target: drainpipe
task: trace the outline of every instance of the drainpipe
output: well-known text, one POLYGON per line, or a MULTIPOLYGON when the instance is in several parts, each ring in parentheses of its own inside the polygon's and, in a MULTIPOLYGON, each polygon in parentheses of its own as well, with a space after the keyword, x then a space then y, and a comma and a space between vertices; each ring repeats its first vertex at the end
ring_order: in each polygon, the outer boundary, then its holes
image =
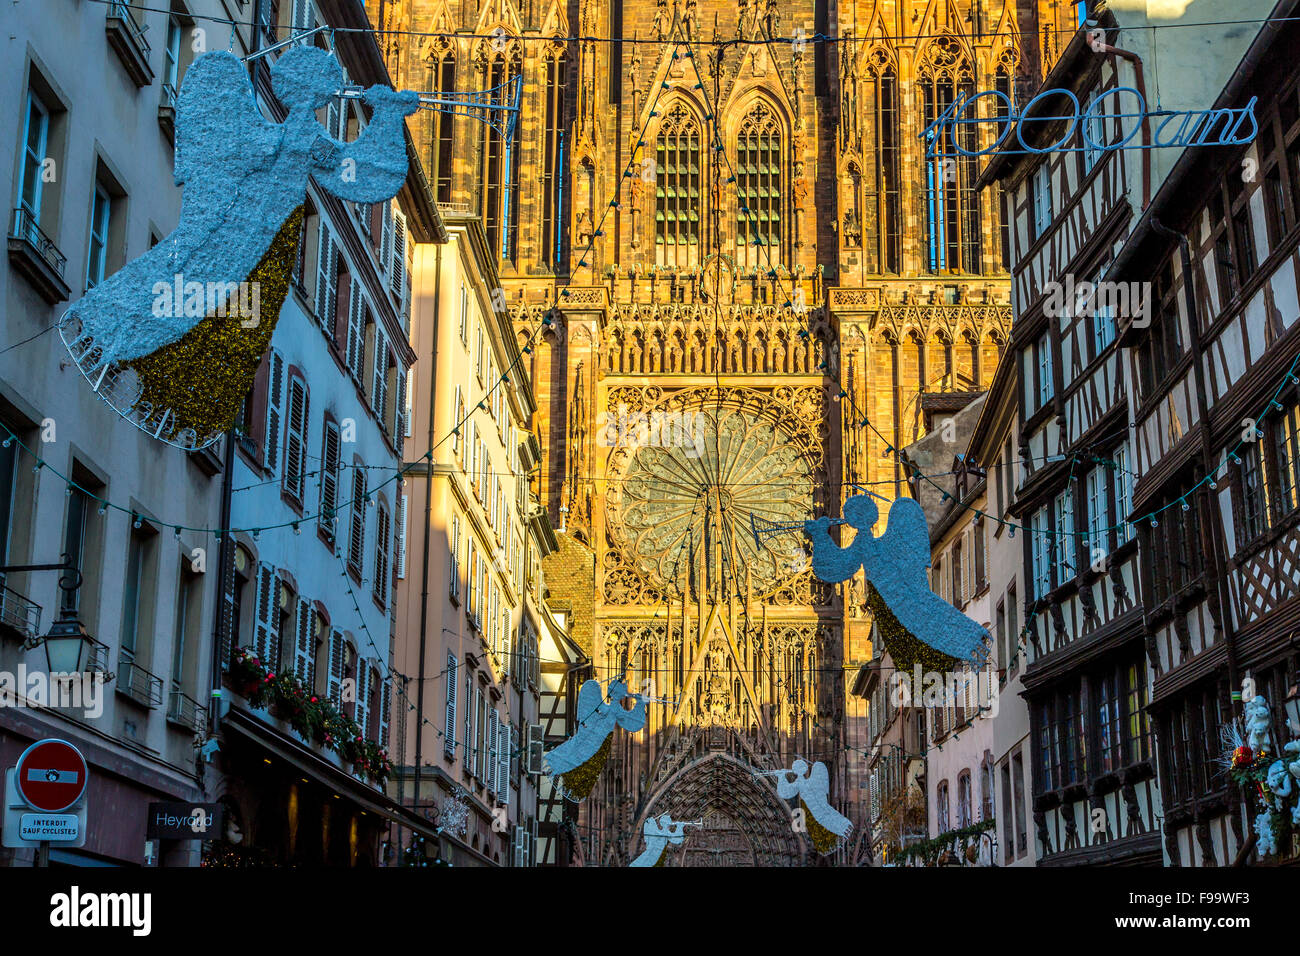
MULTIPOLYGON (((417 719, 416 723, 413 786, 413 808, 418 808, 423 736, 425 674, 427 646, 430 560, 430 532, 433 486, 433 458, 431 453, 426 463, 425 501, 422 555, 422 580, 417 687, 417 719)), ((443 244, 437 244, 435 254, 434 311, 432 329, 433 344, 428 377, 430 395, 428 413, 427 446, 431 451, 434 447, 436 397, 436 376, 441 305, 440 294, 443 244)))
MULTIPOLYGON (((235 544, 232 535, 228 530, 223 536, 218 556, 217 578, 217 593, 212 656, 211 685, 209 699, 210 736, 216 737, 220 726, 220 709, 217 705, 220 699, 223 657, 222 652, 224 632, 229 629, 231 623, 225 616, 225 595, 230 576, 233 572, 233 551, 235 544)), ((235 428, 231 428, 226 432, 223 467, 219 527, 229 530, 231 523, 234 453, 236 438, 235 428)))
MULTIPOLYGON (((1144 113, 1141 121, 1143 146, 1148 148, 1142 149, 1142 206, 1143 210, 1149 205, 1151 197, 1151 151, 1152 137, 1149 117, 1144 113)), ((1135 72, 1135 86, 1145 105, 1147 98, 1143 65, 1140 57, 1135 53, 1100 42, 1095 52, 1113 54, 1132 62, 1135 72)), ((1097 32, 1104 38, 1106 30, 1099 28, 1097 32)))
MULTIPOLYGON (((1227 547, 1222 535, 1222 528, 1213 518, 1212 496, 1208 492, 1200 497, 1206 505, 1202 511, 1202 538, 1209 546, 1205 548, 1214 584, 1214 594, 1217 611, 1218 629, 1222 631, 1225 642, 1230 689, 1239 687, 1234 628, 1227 612, 1226 581, 1223 569, 1223 556, 1227 554, 1227 547)), ((1184 280, 1182 285, 1189 324, 1189 345, 1194 355, 1199 356, 1202 352, 1198 314, 1192 282, 1194 274, 1189 244, 1185 234, 1167 227, 1154 216, 1151 221, 1152 230, 1158 235, 1178 240, 1184 280)), ((1209 418, 1209 411, 1202 364, 1197 361, 1192 364, 1195 371, 1202 458, 1207 469, 1213 468, 1215 460, 1209 418)))

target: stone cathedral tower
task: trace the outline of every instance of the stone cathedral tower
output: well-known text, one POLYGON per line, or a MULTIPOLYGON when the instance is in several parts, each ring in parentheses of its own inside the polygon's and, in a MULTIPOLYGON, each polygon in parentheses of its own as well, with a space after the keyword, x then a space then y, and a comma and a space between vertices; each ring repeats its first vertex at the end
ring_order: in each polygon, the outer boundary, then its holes
MULTIPOLYGON (((962 92, 1018 87, 1024 47, 1011 0, 639 0, 368 0, 372 23, 390 31, 384 47, 395 82, 421 90, 488 90, 522 73, 522 115, 512 143, 473 120, 423 112, 411 120, 436 199, 482 215, 521 343, 552 316, 528 358, 540 409, 536 428, 546 454, 538 489, 562 542, 546 566, 551 602, 571 609, 574 631, 604 681, 622 676, 635 690, 653 689, 649 731, 617 739, 601 782, 583 808, 586 861, 622 865, 639 851, 642 823, 650 814, 702 821, 670 864, 799 864, 816 857, 763 771, 789 765, 796 755, 828 763, 832 801, 864 831, 861 749, 866 746, 863 703, 845 692, 857 666, 871 655, 862 581, 827 588, 810 577, 800 533, 755 539, 754 526, 838 512, 853 483, 891 498, 906 488, 893 451, 923 435, 931 418, 987 387, 1011 327, 998 196, 974 191, 976 162, 925 162, 919 132, 962 92)), ((1050 18, 1070 20, 1071 8, 1043 6, 1050 18)))

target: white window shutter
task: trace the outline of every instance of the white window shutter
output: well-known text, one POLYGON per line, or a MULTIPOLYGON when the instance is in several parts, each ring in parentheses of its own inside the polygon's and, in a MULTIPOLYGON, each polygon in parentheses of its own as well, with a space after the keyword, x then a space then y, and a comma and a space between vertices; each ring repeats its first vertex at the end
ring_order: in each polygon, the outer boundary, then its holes
POLYGON ((498 763, 499 719, 496 709, 492 708, 488 711, 486 739, 487 758, 484 768, 484 775, 490 791, 495 794, 498 789, 496 784, 498 763))
POLYGON ((373 590, 381 605, 386 606, 390 581, 389 550, 391 546, 391 532, 389 511, 381 505, 377 510, 374 574, 373 590))
POLYGON ((341 695, 344 639, 342 633, 335 628, 330 634, 329 667, 326 692, 329 698, 337 704, 341 703, 341 695))
POLYGON ((312 645, 312 609, 309 601, 299 598, 297 613, 297 627, 294 666, 294 672, 309 690, 311 689, 312 645))
POLYGON ((390 267, 390 263, 392 243, 392 227, 391 200, 384 202, 381 212, 381 228, 380 261, 381 266, 386 269, 390 267))
POLYGON ((458 686, 457 677, 457 658, 453 655, 448 653, 445 680, 444 753, 454 758, 455 752, 456 719, 457 711, 458 686))
POLYGON ((390 718, 391 688, 391 680, 381 680, 380 697, 379 705, 380 709, 376 742, 386 748, 388 741, 388 729, 390 718))
POLYGON ((408 527, 409 517, 408 513, 409 495, 403 494, 399 497, 398 509, 399 513, 396 564, 396 571, 398 579, 405 579, 406 575, 408 527))
POLYGON ((333 542, 336 532, 338 487, 340 460, 340 435, 338 427, 335 423, 326 421, 323 439, 322 464, 320 479, 320 512, 319 523, 329 541, 333 542))
POLYGON ((271 622, 275 619, 276 609, 273 603, 274 597, 274 572, 270 565, 261 562, 258 567, 255 612, 255 625, 253 651, 264 666, 272 667, 274 663, 269 658, 272 631, 271 622))
POLYGON ((509 762, 510 758, 509 739, 509 725, 498 718, 497 731, 496 789, 498 798, 501 803, 508 806, 509 798, 509 762))
POLYGON ((324 219, 321 218, 318 230, 318 239, 315 298, 314 307, 318 320, 324 325, 327 321, 327 303, 329 299, 331 280, 331 274, 336 267, 332 246, 332 238, 324 219))
POLYGON ((387 341, 381 328, 376 324, 375 335, 375 356, 373 366, 373 374, 371 396, 371 405, 381 423, 384 422, 386 407, 387 371, 388 362, 387 341))
POLYGON ((269 355, 267 403, 267 412, 263 458, 266 468, 274 475, 278 465, 281 436, 281 423, 283 412, 284 361, 279 352, 273 349, 269 355))
POLYGON ((393 429, 394 445, 399 455, 404 451, 404 439, 410 435, 409 422, 409 413, 407 389, 407 374, 398 363, 397 367, 396 384, 397 393, 395 397, 394 412, 394 425, 393 429))
POLYGON ((390 275, 390 290, 395 300, 401 305, 404 292, 406 277, 406 216, 395 207, 392 211, 393 218, 390 275))
POLYGON ((365 301, 357 283, 350 283, 349 290, 350 294, 346 348, 346 363, 355 378, 361 379, 363 372, 365 301))
POLYGON ((305 384, 302 379, 295 377, 290 380, 289 387, 285 451, 285 465, 284 482, 286 490, 301 503, 303 499, 306 465, 306 435, 305 431, 308 414, 308 396, 305 384))
POLYGON ((466 747, 472 750, 471 774, 477 779, 480 775, 480 754, 481 714, 483 707, 482 689, 475 688, 472 721, 472 730, 466 747))

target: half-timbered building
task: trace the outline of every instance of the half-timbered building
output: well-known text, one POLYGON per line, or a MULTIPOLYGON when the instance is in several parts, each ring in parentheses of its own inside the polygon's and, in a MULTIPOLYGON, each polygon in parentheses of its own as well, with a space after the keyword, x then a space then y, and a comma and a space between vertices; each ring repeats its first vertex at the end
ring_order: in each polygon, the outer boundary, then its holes
POLYGON ((1010 514, 1021 541, 1026 580, 1024 616, 1028 662, 1022 681, 1030 708, 1033 761, 1033 811, 1039 864, 1160 862, 1159 800, 1148 702, 1155 669, 1146 651, 1133 497, 1134 477, 1146 470, 1134 464, 1130 440, 1129 380, 1117 343, 1117 311, 1140 311, 1140 290, 1120 284, 1111 272, 1116 252, 1177 153, 1150 151, 1160 130, 1132 104, 1164 94, 1164 107, 1195 109, 1208 80, 1226 81, 1246 40, 1217 43, 1205 54, 1194 30, 1151 30, 1142 11, 1099 12, 1079 29, 1035 92, 1045 91, 1031 113, 1057 119, 1017 123, 983 172, 982 183, 1001 182, 1011 234, 1014 323, 1009 350, 1020 371, 1019 481, 1010 514))
MULTIPOLYGON (((1227 865, 1252 861, 1254 802, 1249 809, 1221 763, 1223 726, 1240 714, 1240 697, 1261 694, 1273 705, 1275 740, 1287 740, 1281 709, 1297 674, 1294 635, 1300 622, 1300 396, 1290 375, 1300 344, 1297 272, 1300 267, 1300 75, 1294 59, 1300 27, 1288 20, 1261 31, 1213 106, 1235 109, 1254 96, 1258 136, 1249 147, 1188 151, 1156 194, 1117 260, 1117 279, 1150 282, 1150 315, 1126 316, 1121 324, 1131 386, 1127 413, 1133 424, 1134 513, 1140 516, 1146 662, 1155 679, 1150 709, 1156 733, 1166 861, 1181 866, 1227 865)), ((1286 17, 1299 4, 1281 3, 1274 17, 1286 17)))

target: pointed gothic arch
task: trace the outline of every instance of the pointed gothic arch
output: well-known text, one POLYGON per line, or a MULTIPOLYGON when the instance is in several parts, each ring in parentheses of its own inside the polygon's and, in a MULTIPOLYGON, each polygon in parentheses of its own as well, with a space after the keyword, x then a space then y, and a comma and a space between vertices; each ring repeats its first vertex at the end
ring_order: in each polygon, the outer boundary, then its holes
POLYGON ((663 108, 654 140, 653 189, 655 260, 658 265, 682 270, 693 267, 702 259, 704 190, 707 140, 702 115, 685 97, 677 96, 663 108))
MULTIPOLYGON (((959 155, 956 146, 974 154, 978 149, 974 124, 960 124, 941 131, 938 139, 927 145, 936 156, 925 163, 922 221, 925 227, 925 259, 928 272, 950 274, 977 274, 981 272, 981 225, 979 196, 975 188, 978 171, 976 156, 959 155)), ((916 83, 924 125, 930 125, 960 97, 973 97, 975 90, 975 61, 967 44, 953 34, 943 34, 928 42, 918 57, 916 83)))

